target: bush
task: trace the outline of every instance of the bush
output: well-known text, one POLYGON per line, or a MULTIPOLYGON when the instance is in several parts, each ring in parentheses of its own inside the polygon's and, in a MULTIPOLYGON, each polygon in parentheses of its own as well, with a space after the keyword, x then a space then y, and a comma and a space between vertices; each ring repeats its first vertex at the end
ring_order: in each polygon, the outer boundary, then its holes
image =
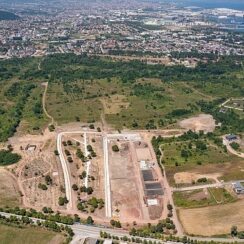
POLYGON ((240 147, 241 146, 237 143, 235 142, 231 142, 233 143, 230 143, 230 145, 234 150, 238 150, 240 147))
POLYGON ((39 183, 38 186, 39 189, 46 190, 49 188, 44 184, 39 183))
POLYGON ((64 206, 63 205, 68 203, 68 201, 66 197, 59 197, 58 203, 60 206, 64 206))
POLYGON ((113 145, 112 148, 113 151, 115 152, 119 152, 119 147, 117 145, 113 145))
POLYGON ((87 220, 86 218, 86 223, 91 225, 95 222, 94 221, 91 216, 88 216, 87 220))

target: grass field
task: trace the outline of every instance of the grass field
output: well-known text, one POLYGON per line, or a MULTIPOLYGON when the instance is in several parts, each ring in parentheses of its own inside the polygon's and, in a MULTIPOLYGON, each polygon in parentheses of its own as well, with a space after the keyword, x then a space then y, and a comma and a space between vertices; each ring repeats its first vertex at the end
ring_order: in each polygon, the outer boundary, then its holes
POLYGON ((175 203, 177 207, 188 208, 202 207, 215 205, 228 203, 233 202, 237 199, 226 190, 221 188, 210 188, 208 189, 201 189, 192 191, 178 192, 174 192, 173 196, 174 202, 175 203))
POLYGON ((85 122, 94 120, 96 121, 100 119, 100 115, 104 110, 106 121, 116 128, 128 127, 127 128, 137 127, 142 128, 150 124, 155 126, 162 125, 162 119, 166 125, 175 121, 165 118, 166 115, 176 108, 186 109, 191 110, 191 115, 199 110, 195 104, 199 99, 207 99, 194 92, 190 93, 185 87, 183 83, 178 83, 173 85, 165 83, 158 79, 140 79, 136 82, 130 85, 124 84, 118 79, 114 78, 111 82, 106 79, 98 79, 82 81, 77 81, 69 85, 63 85, 56 83, 50 83, 47 98, 47 108, 49 113, 60 123, 64 123, 77 120, 77 119, 85 122), (149 93, 144 91, 148 88, 153 91, 149 93))
POLYGON ((167 176, 169 181, 172 186, 176 184, 174 177, 175 173, 186 172, 200 174, 202 175, 219 173, 218 179, 226 181, 244 179, 244 161, 240 158, 227 152, 222 146, 218 146, 218 144, 215 144, 213 140, 207 139, 199 139, 197 140, 181 141, 163 142, 160 146, 163 152, 163 156, 162 161, 165 166, 167 172, 167 176))
POLYGON ((208 163, 202 165, 186 164, 179 166, 175 167, 175 165, 172 165, 166 166, 167 173, 167 177, 169 181, 170 185, 174 186, 175 184, 174 175, 179 172, 185 172, 201 174, 212 174, 218 172, 220 175, 219 180, 229 181, 234 180, 240 180, 244 179, 244 163, 243 159, 237 157, 232 155, 229 155, 229 159, 228 159, 223 163, 217 163, 219 162, 211 163, 212 164, 208 163))
POLYGON ((229 234, 230 230, 233 225, 238 226, 238 230, 244 230, 244 217, 243 212, 244 204, 244 200, 240 200, 233 203, 217 205, 218 206, 211 206, 202 208, 184 209, 179 209, 179 216, 184 229, 188 234, 208 236, 216 235, 229 234))
POLYGON ((20 206, 21 202, 21 198, 19 190, 16 183, 12 177, 6 171, 2 169, 0 169, 0 207, 4 207, 6 206, 13 207, 20 206))
POLYGON ((208 102, 217 98, 228 97, 241 97, 242 89, 243 70, 238 66, 233 58, 228 60, 223 59, 217 64, 208 64, 201 68, 197 66, 194 71, 183 67, 167 67, 159 65, 148 65, 144 63, 134 61, 130 62, 119 62, 96 57, 78 56, 70 54, 52 55, 42 59, 38 58, 14 59, 1 61, 0 80, 0 98, 3 110, 0 110, 0 140, 3 141, 13 135, 21 120, 19 131, 33 133, 38 133, 48 124, 43 114, 38 115, 33 112, 33 106, 38 102, 43 91, 42 82, 49 82, 46 101, 48 113, 60 124, 77 121, 86 122, 99 121, 103 113, 108 123, 119 129, 125 127, 129 128, 152 129, 175 125, 179 119, 200 113, 200 101, 208 102), (20 90, 28 84, 37 86, 26 92, 20 90), (5 94, 14 82, 17 86, 11 91, 17 94, 5 94), (121 101, 114 100, 115 96, 120 96, 121 101), (221 74, 215 72, 221 68, 221 74), (11 118, 16 118, 13 122, 11 118))
POLYGON ((18 228, 4 225, 0 224, 0 243, 3 244, 17 244, 21 243, 30 244, 36 243, 41 244, 60 244, 64 242, 65 240, 64 236, 60 234, 39 228, 35 227, 18 228))
POLYGON ((23 119, 20 124, 18 131, 20 133, 28 133, 35 134, 40 133, 41 130, 47 125, 49 120, 48 119, 44 114, 41 108, 41 112, 40 115, 34 113, 34 109, 36 105, 37 104, 41 104, 42 102, 42 96, 45 88, 40 85, 42 84, 38 84, 37 88, 34 89, 29 98, 23 111, 23 119))
POLYGON ((223 163, 229 160, 229 154, 224 152, 223 148, 219 147, 215 145, 211 145, 208 141, 206 141, 207 149, 208 150, 198 150, 193 146, 193 148, 189 149, 188 150, 189 145, 189 143, 194 144, 195 143, 189 142, 175 142, 164 144, 161 147, 164 152, 164 159, 165 165, 178 165, 178 166, 186 164, 197 164, 199 165, 209 163, 223 163), (187 158, 181 156, 181 151, 183 150, 187 150, 191 153, 187 158))

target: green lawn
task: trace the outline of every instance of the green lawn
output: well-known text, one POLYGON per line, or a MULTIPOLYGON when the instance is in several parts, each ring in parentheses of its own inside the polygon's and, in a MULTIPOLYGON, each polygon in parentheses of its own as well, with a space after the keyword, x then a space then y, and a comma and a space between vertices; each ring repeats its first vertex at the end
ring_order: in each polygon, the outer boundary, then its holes
POLYGON ((8 226, 0 224, 0 243, 3 244, 17 244, 21 243, 30 244, 36 243, 41 244, 55 243, 56 244, 63 243, 65 239, 63 235, 36 227, 16 228, 17 227, 8 226))

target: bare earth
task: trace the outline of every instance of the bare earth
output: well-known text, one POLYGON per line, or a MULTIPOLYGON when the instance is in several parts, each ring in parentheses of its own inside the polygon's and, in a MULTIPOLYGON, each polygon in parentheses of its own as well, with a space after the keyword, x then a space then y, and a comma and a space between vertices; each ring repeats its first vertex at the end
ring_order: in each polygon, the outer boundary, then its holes
POLYGON ((205 178, 215 180, 213 181, 218 181, 218 177, 222 176, 221 175, 220 173, 204 174, 200 174, 191 172, 179 172, 174 175, 174 179, 176 184, 190 184, 194 181, 196 181, 201 178, 205 178))
POLYGON ((189 130, 195 131, 197 132, 202 130, 203 131, 206 133, 209 132, 213 132, 215 128, 215 121, 212 116, 213 115, 203 114, 198 115, 198 116, 190 118, 183 120, 179 123, 182 128, 189 130))
POLYGON ((208 236, 224 234, 230 233, 230 230, 233 225, 238 226, 239 231, 244 229, 244 216, 243 211, 244 205, 244 201, 243 199, 233 203, 222 205, 201 208, 187 209, 179 209, 179 216, 184 229, 188 234, 208 236))
POLYGON ((14 180, 14 176, 10 175, 12 174, 6 170, 2 168, 0 168, 0 206, 4 207, 5 206, 13 207, 18 206, 21 204, 21 198, 20 191, 17 184, 15 178, 14 180))

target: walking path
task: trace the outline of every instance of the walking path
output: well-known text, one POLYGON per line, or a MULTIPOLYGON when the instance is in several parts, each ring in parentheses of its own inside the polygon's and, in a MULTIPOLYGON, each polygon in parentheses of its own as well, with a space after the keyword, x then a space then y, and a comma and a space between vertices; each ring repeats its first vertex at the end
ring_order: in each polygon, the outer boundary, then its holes
POLYGON ((46 108, 46 97, 48 86, 48 82, 44 82, 46 83, 42 83, 42 84, 45 88, 42 99, 43 110, 45 114, 51 121, 49 125, 52 125, 50 124, 54 125, 54 119, 48 112, 46 108))

